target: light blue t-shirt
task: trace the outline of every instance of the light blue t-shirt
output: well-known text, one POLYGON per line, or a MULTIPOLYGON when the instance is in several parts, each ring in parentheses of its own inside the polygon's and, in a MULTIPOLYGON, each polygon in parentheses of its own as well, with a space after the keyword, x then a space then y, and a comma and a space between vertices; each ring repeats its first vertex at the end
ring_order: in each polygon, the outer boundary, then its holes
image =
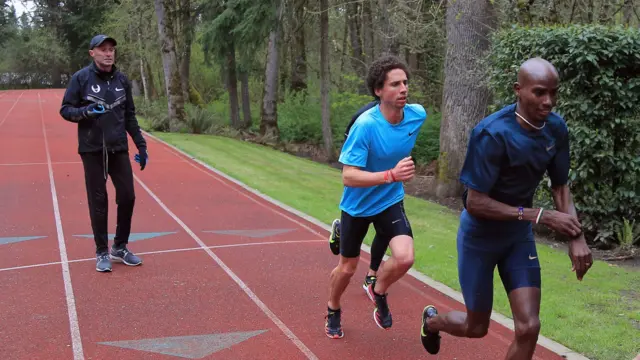
MULTIPOLYGON (((356 166, 367 172, 377 172, 389 170, 395 167, 399 161, 410 155, 416 141, 419 131, 426 120, 427 114, 424 108, 418 104, 407 104, 404 108, 404 118, 400 123, 393 125, 386 120, 377 105, 366 111, 355 121, 343 146, 339 160, 343 165, 356 166)), ((376 215, 404 198, 404 190, 402 182, 396 182, 369 187, 351 187, 345 186, 339 208, 354 217, 364 217, 376 215)))

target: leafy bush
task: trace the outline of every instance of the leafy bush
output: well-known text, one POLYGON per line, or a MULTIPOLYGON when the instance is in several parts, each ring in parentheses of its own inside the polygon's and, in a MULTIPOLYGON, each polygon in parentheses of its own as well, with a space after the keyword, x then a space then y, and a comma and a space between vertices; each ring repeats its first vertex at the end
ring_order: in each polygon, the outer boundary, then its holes
POLYGON ((169 131, 170 127, 167 104, 166 99, 161 99, 154 101, 147 102, 140 98, 135 98, 136 113, 143 117, 146 121, 147 131, 156 131, 165 132, 169 131))
MULTIPOLYGON (((572 191, 587 238, 607 244, 618 242, 616 234, 623 226, 623 219, 637 219, 640 208, 640 93, 640 30, 634 28, 572 25, 567 27, 510 28, 494 33, 493 49, 488 58, 490 87, 495 90, 495 103, 490 107, 492 111, 516 100, 512 88, 519 65, 525 60, 532 57, 542 57, 555 65, 560 74, 561 81, 556 111, 564 117, 569 127, 572 164, 570 175, 572 191)), ((547 182, 543 181, 538 190, 538 202, 551 204, 547 182)))
POLYGON ((417 164, 427 164, 438 159, 440 142, 440 135, 441 113, 434 112, 433 110, 427 109, 428 117, 427 115, 427 120, 423 126, 418 136, 412 156, 414 157, 417 164))

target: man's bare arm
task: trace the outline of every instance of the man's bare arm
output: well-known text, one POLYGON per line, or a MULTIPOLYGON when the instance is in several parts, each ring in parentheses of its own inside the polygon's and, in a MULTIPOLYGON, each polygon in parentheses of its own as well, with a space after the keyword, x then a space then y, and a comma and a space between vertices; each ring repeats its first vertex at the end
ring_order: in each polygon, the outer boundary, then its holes
POLYGON ((552 194, 555 206, 558 211, 566 213, 577 217, 577 214, 568 185, 558 186, 552 187, 552 194))
MULTIPOLYGON (((489 197, 488 194, 479 192, 472 189, 468 189, 467 204, 467 210, 472 216, 493 220, 518 220, 518 207, 514 207, 495 200, 489 197)), ((535 222, 540 209, 524 208, 523 213, 522 220, 535 222)))
POLYGON ((350 187, 370 187, 387 183, 385 182, 385 172, 370 172, 362 170, 357 167, 345 165, 343 168, 342 177, 344 185, 350 187))
MULTIPOLYGON (((581 232, 575 236, 569 237, 572 239, 569 243, 569 256, 572 262, 572 271, 575 271, 578 279, 581 280, 593 264, 593 260, 591 252, 586 243, 586 240, 582 232, 581 232)), ((568 186, 566 185, 552 187, 552 193, 556 209, 561 212, 569 214, 577 218, 577 212, 568 186)))
POLYGON ((369 187, 397 181, 406 181, 411 179, 415 173, 415 166, 411 157, 406 157, 398 162, 398 163, 393 169, 377 172, 369 172, 353 166, 345 165, 343 169, 343 185, 351 187, 369 187))
MULTIPOLYGON (((514 207, 500 202, 490 198, 487 194, 470 189, 469 188, 467 200, 467 211, 474 216, 494 220, 518 220, 518 207, 514 207)), ((545 210, 539 218, 540 209, 527 208, 523 208, 522 221, 538 222, 554 230, 573 237, 579 235, 581 231, 579 222, 576 216, 565 213, 552 210, 545 210)))

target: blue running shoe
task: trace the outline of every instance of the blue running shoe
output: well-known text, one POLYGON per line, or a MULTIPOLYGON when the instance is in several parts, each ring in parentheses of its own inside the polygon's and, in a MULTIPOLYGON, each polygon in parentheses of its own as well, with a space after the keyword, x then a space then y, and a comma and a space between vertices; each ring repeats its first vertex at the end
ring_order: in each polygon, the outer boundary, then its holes
POLYGON ((96 270, 96 271, 101 272, 111 272, 112 270, 111 262, 108 253, 104 252, 106 253, 99 254, 97 255, 96 270))
POLYGON ((122 262, 127 265, 132 266, 137 266, 142 264, 142 259, 135 255, 126 248, 118 249, 112 247, 110 255, 111 259, 122 262))
POLYGON ((341 310, 334 310, 328 309, 328 313, 326 317, 325 330, 327 336, 332 339, 339 339, 343 337, 344 333, 341 326, 341 310))

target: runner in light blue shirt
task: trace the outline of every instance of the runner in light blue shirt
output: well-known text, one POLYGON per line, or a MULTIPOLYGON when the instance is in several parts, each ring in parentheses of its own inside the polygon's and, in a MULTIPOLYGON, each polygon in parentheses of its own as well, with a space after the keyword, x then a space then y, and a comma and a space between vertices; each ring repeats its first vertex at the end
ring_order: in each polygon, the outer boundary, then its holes
POLYGON ((419 104, 407 104, 408 68, 394 56, 385 56, 371 64, 366 85, 379 103, 361 114, 353 124, 343 147, 339 160, 344 165, 343 174, 344 191, 340 205, 341 212, 340 257, 339 263, 331 274, 330 294, 327 319, 325 326, 327 337, 340 339, 343 335, 340 319, 341 310, 340 299, 357 267, 361 245, 372 222, 380 239, 387 241, 392 253, 391 258, 383 264, 376 281, 368 286, 367 293, 376 305, 372 316, 379 327, 386 329, 392 327, 392 319, 387 302, 387 289, 410 269, 414 262, 413 235, 403 207, 404 193, 403 182, 413 179, 415 168, 411 154, 419 132, 427 117, 425 109, 419 104))

